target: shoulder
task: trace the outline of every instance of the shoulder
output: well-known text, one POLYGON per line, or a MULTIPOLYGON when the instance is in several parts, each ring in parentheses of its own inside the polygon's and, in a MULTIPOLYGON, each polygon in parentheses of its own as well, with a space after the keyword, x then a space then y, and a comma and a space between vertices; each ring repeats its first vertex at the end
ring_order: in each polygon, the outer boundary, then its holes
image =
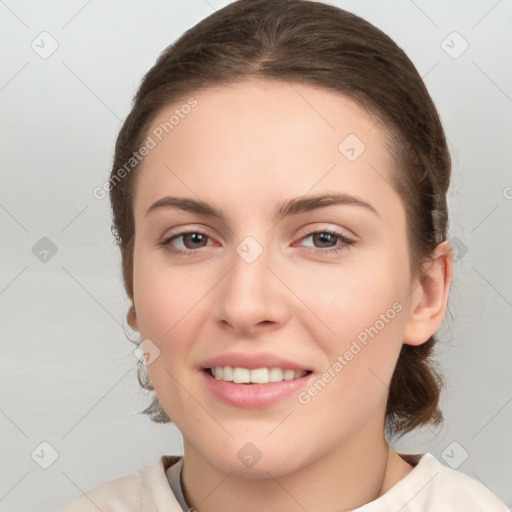
POLYGON ((430 452, 425 454, 414 456, 401 454, 402 458, 408 462, 416 464, 410 472, 387 492, 375 500, 357 509, 357 512, 386 512, 390 510, 399 510, 403 512, 502 512, 510 512, 506 505, 484 485, 478 481, 461 472, 448 467, 439 462, 430 452))
POLYGON ((153 465, 144 467, 140 473, 133 473, 101 484, 83 493, 64 506, 59 512, 99 512, 123 512, 138 511, 142 509, 141 505, 153 505, 155 511, 165 510, 169 512, 179 511, 181 510, 170 488, 165 472, 168 467, 178 461, 181 457, 164 455, 153 465))
POLYGON ((96 512, 99 510, 106 512, 136 510, 140 503, 140 492, 141 482, 140 475, 132 474, 102 484, 87 491, 74 499, 63 508, 60 512, 96 512))
POLYGON ((455 511, 453 512, 472 510, 484 510, 487 512, 510 512, 505 504, 482 483, 460 471, 448 467, 439 462, 432 454, 428 453, 423 456, 428 465, 429 473, 431 480, 431 489, 427 494, 434 507, 432 510, 437 506, 443 506, 444 510, 455 511), (450 506, 447 510, 446 505, 450 506))

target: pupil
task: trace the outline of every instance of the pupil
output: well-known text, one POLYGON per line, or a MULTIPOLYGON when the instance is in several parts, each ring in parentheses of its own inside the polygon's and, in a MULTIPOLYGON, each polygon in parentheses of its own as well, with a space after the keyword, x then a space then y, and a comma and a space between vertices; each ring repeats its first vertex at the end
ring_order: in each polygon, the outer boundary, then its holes
POLYGON ((188 235, 192 240, 192 244, 200 243, 202 241, 203 235, 200 233, 192 233, 188 235))
MULTIPOLYGON (((329 239, 333 237, 333 235, 329 233, 321 233, 317 236, 320 238, 320 242, 322 243, 329 242, 329 239)), ((332 243, 332 240, 331 241, 332 243)))

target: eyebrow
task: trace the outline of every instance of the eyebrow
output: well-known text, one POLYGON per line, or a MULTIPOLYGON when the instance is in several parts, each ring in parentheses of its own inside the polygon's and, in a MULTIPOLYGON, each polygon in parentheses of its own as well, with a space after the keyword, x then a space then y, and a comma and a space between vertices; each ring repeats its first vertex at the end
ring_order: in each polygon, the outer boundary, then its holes
MULTIPOLYGON (((297 197, 278 203, 274 211, 274 220, 279 220, 285 217, 311 211, 333 205, 349 205, 362 207, 372 212, 380 218, 380 216, 376 209, 370 204, 357 197, 348 194, 340 193, 331 193, 297 197)), ((146 210, 145 216, 158 210, 167 209, 176 209, 218 219, 225 223, 226 216, 222 209, 213 206, 201 200, 171 196, 165 196, 154 203, 146 210)))

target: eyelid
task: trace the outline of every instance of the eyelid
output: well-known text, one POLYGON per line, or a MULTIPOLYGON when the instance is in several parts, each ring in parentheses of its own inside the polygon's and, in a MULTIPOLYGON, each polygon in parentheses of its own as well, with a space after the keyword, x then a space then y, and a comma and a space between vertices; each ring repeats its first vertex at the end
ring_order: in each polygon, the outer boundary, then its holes
POLYGON ((210 229, 205 227, 201 225, 188 224, 184 226, 178 226, 171 229, 165 231, 163 235, 161 236, 161 240, 166 240, 175 236, 181 235, 189 233, 200 233, 206 236, 211 239, 216 239, 210 233, 210 229))
MULTIPOLYGON (((183 255, 188 252, 189 256, 194 253, 200 254, 202 249, 218 244, 215 240, 208 232, 210 230, 194 225, 185 225, 187 226, 173 228, 170 233, 167 231, 157 245, 165 248, 171 252, 179 255, 183 255), (197 233, 201 234, 214 243, 195 249, 171 249, 171 242, 190 233, 197 233)), ((310 247, 309 250, 321 254, 327 255, 331 253, 337 253, 356 244, 359 238, 351 231, 338 226, 334 226, 324 223, 317 223, 316 226, 310 224, 300 229, 298 234, 294 238, 297 240, 291 246, 301 246, 300 242, 312 235, 325 232, 335 236, 341 241, 342 246, 337 248, 318 248, 310 247), (345 234, 346 231, 352 234, 345 234)))
MULTIPOLYGON (((339 232, 348 238, 357 239, 359 238, 354 232, 346 228, 338 226, 334 226, 327 223, 314 223, 312 226, 311 223, 300 228, 296 236, 301 239, 306 236, 322 230, 339 232)), ((166 240, 174 236, 189 233, 193 233, 197 232, 203 234, 211 239, 216 239, 212 235, 208 233, 209 229, 199 224, 187 224, 185 227, 178 226, 167 231, 162 235, 161 239, 166 240)))
POLYGON ((313 225, 309 224, 299 230, 299 234, 297 236, 301 239, 311 234, 318 232, 327 231, 331 231, 336 232, 345 237, 355 241, 359 239, 359 238, 353 231, 341 226, 331 224, 327 223, 314 223, 313 225))

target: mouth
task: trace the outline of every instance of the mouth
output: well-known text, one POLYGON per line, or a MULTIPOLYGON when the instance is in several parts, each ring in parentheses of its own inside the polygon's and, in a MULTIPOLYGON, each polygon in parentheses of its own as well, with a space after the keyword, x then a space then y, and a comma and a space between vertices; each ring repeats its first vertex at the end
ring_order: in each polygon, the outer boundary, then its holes
POLYGON ((316 374, 307 362, 308 356, 301 356, 302 362, 268 352, 231 352, 218 355, 201 362, 198 368, 202 377, 201 380, 208 395, 216 400, 233 407, 244 409, 260 409, 273 406, 286 400, 293 400, 293 396, 309 385, 316 374))
POLYGON ((204 367, 202 373, 206 390, 216 399, 225 404, 240 409, 260 409, 273 406, 283 400, 290 399, 310 384, 313 374, 311 370, 296 369, 273 367, 249 368, 224 366, 204 367))
POLYGON ((312 374, 312 370, 295 370, 286 368, 272 367, 266 367, 250 369, 241 367, 219 366, 209 368, 205 368, 203 372, 217 380, 238 384, 252 385, 257 384, 266 384, 297 380, 312 374))

